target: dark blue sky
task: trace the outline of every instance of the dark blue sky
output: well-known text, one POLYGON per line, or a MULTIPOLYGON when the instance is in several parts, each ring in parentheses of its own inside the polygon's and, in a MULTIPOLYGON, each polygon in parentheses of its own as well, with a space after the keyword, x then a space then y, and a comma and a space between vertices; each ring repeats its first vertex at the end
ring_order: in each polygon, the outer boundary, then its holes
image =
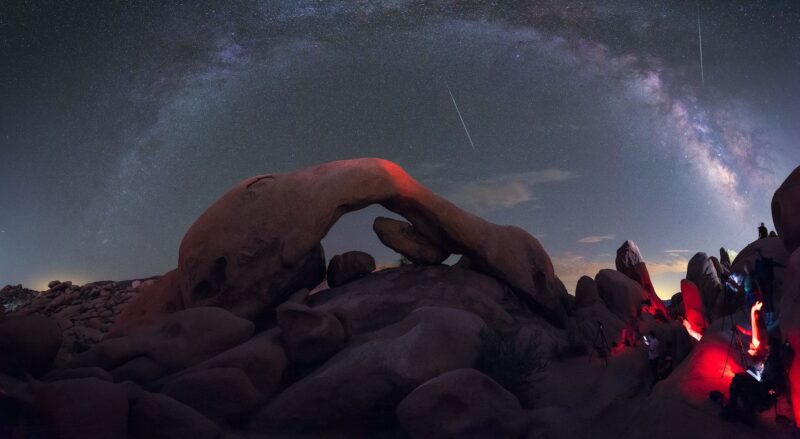
MULTIPOLYGON (((39 287, 52 277, 80 281, 140 277, 165 272, 176 265, 179 240, 192 221, 232 184, 253 174, 286 171, 336 159, 375 155, 396 161, 435 191, 494 222, 519 225, 540 238, 570 291, 579 276, 612 266, 614 252, 624 239, 635 239, 648 262, 660 295, 667 297, 678 290, 687 260, 697 250, 715 254, 722 245, 738 250, 752 240, 759 220, 771 224, 769 204, 773 191, 800 161, 800 9, 797 2, 696 2, 443 1, 250 1, 224 2, 16 2, 0 6, 0 97, 0 284, 21 283, 39 287), (446 89, 449 84, 476 147, 472 149, 446 89), (700 72, 698 18, 702 27, 703 81, 700 72)), ((351 249, 367 250, 383 263, 398 258, 372 236, 371 218, 384 212, 376 208, 346 217, 324 241, 329 256, 351 249)))

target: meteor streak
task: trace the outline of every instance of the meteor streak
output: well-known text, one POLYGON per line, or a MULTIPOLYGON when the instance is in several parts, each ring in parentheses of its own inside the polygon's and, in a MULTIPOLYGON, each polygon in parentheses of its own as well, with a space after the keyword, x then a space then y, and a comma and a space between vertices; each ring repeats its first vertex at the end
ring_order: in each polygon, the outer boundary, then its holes
POLYGON ((475 146, 472 140, 469 132, 458 106, 450 88, 446 82, 447 89, 460 120, 465 132, 471 146, 473 150, 475 150, 475 146))

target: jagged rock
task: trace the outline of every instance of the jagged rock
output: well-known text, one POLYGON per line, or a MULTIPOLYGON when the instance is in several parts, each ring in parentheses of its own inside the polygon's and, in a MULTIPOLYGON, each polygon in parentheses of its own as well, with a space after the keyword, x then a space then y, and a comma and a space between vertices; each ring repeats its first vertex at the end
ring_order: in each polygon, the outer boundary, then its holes
POLYGON ((373 229, 382 243, 393 250, 402 255, 415 264, 436 265, 442 263, 450 254, 416 231, 412 225, 406 222, 383 217, 377 217, 373 224, 373 229))
POLYGON ((639 249, 634 242, 627 239, 617 251, 615 262, 617 271, 621 272, 641 285, 644 289, 650 302, 656 311, 662 313, 666 318, 668 315, 668 311, 661 300, 656 293, 645 262, 642 257, 639 249))
POLYGON ((340 286, 346 283, 370 274, 376 267, 375 261, 373 257, 365 252, 357 251, 351 251, 333 257, 329 263, 326 278, 329 286, 332 287, 340 286))
POLYGON ((353 424, 365 419, 372 419, 381 422, 394 418, 394 408, 405 396, 422 383, 446 371, 473 366, 479 354, 480 340, 479 333, 485 326, 483 321, 473 313, 447 308, 426 307, 417 309, 402 321, 365 336, 362 342, 348 347, 338 353, 316 371, 284 390, 264 409, 257 414, 251 427, 261 431, 277 428, 295 429, 304 428, 323 428, 353 424))
POLYGON ((90 439, 127 438, 128 405, 127 392, 124 387, 95 378, 80 378, 33 385, 36 404, 39 412, 43 417, 51 434, 56 438, 83 438, 90 439))
POLYGON ((776 191, 773 196, 771 206, 773 221, 778 235, 782 241, 786 250, 791 253, 800 247, 800 166, 798 166, 786 179, 776 191))
POLYGON ((129 386, 130 409, 129 414, 129 432, 131 438, 154 439, 188 438, 195 439, 218 439, 221 435, 221 430, 218 425, 192 408, 169 397, 159 394, 144 391, 134 386, 129 386))
POLYGON ((527 427, 527 416, 516 397, 487 376, 474 369, 458 369, 438 376, 419 386, 401 402, 397 409, 397 417, 402 427, 414 438, 496 437, 501 438, 520 438, 527 427))
POLYGON ((41 316, 21 316, 11 315, 0 320, 0 372, 15 376, 23 376, 27 374, 38 376, 46 372, 52 366, 62 342, 62 331, 58 324, 55 320, 41 316))
POLYGON ((212 307, 199 307, 177 312, 166 317, 162 321, 150 326, 140 328, 127 336, 105 340, 78 357, 77 364, 85 366, 98 366, 107 370, 111 370, 116 380, 136 378, 140 381, 171 373, 201 361, 240 344, 250 338, 254 330, 254 325, 249 321, 242 319, 223 309, 212 307))
POLYGON ((686 279, 695 284, 698 288, 702 297, 704 306, 706 311, 706 316, 709 321, 723 314, 723 301, 724 297, 721 282, 719 276, 713 263, 705 253, 699 252, 692 257, 688 263, 686 279))
POLYGON ((248 377, 240 368, 209 368, 182 373, 172 378, 161 388, 160 393, 171 397, 197 410, 204 415, 217 419, 231 419, 241 415, 253 409, 259 401, 260 396, 248 377))
POLYGON ((305 305, 290 303, 285 303, 277 308, 276 312, 278 324, 281 330, 281 338, 288 358, 294 362, 310 364, 320 362, 330 357, 344 346, 346 336, 345 331, 340 321, 333 315, 325 311, 317 309, 312 309, 305 305))
POLYGON ((211 305, 225 307, 238 315, 251 316, 268 311, 284 301, 289 294, 303 287, 311 288, 322 279, 322 272, 316 269, 320 254, 320 241, 342 214, 377 203, 407 218, 419 234, 433 241, 442 242, 448 252, 467 255, 476 268, 509 284, 527 305, 555 323, 563 325, 566 315, 561 296, 563 287, 556 279, 550 258, 536 239, 520 228, 492 224, 462 210, 420 185, 394 163, 378 159, 357 159, 330 163, 289 173, 257 176, 239 183, 204 212, 191 227, 182 240, 177 271, 179 291, 155 288, 139 294, 131 306, 151 317, 140 319, 152 321, 158 315, 166 312, 161 303, 182 301, 184 307, 211 305), (152 298, 152 292, 172 294, 170 298, 152 298))
POLYGON ((595 278, 599 294, 608 309, 624 322, 628 322, 637 318, 641 313, 641 309, 642 301, 647 297, 647 293, 640 285, 623 274, 615 270, 604 269, 599 271, 595 278))

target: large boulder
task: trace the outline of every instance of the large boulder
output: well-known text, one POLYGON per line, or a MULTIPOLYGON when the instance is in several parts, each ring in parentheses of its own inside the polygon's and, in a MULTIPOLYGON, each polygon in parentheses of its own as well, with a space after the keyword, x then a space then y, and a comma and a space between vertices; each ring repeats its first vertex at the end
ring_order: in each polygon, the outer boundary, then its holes
POLYGON ((771 205, 773 221, 776 230, 783 243, 786 250, 790 253, 800 247, 800 166, 798 166, 786 179, 776 191, 773 196, 771 205))
POLYGON ((374 422, 392 422, 396 405, 415 388, 426 381, 447 371, 472 366, 476 363, 480 348, 480 332, 485 326, 483 320, 471 313, 455 309, 427 307, 418 309, 400 322, 364 336, 360 343, 353 344, 338 353, 316 371, 284 390, 256 416, 253 426, 261 432, 276 428, 295 431, 305 428, 325 428, 333 426, 352 426, 370 419, 374 422))
POLYGON ((126 387, 95 378, 78 379, 57 381, 50 383, 37 384, 33 386, 36 407, 46 423, 53 438, 90 439, 127 438, 128 408, 129 410, 126 387))
POLYGON ((161 389, 160 393, 171 397, 185 404, 214 419, 233 419, 253 409, 259 401, 260 396, 248 377, 240 368, 209 368, 196 370, 180 374, 169 380, 161 389))
POLYGON ((369 274, 376 269, 375 259, 370 255, 361 251, 351 251, 333 257, 329 263, 326 277, 329 287, 336 287, 369 274))
POLYGON ((414 438, 433 438, 490 437, 515 438, 521 437, 527 425, 527 416, 516 397, 489 377, 474 369, 467 368, 447 372, 428 381, 418 387, 404 399, 397 408, 397 417, 402 427, 414 438))
POLYGON ((578 281, 575 292, 576 300, 576 308, 574 312, 576 323, 574 330, 579 341, 593 350, 597 350, 607 355, 612 343, 621 341, 621 333, 626 323, 607 308, 604 301, 600 297, 595 280, 587 276, 582 276, 578 281), (599 334, 601 330, 609 346, 604 346, 599 334))
POLYGON ((705 253, 699 252, 694 255, 690 260, 687 267, 686 279, 690 281, 699 288, 708 320, 712 320, 724 314, 724 293, 719 275, 713 262, 705 253))
POLYGON ((627 239, 617 251, 615 262, 617 271, 621 272, 641 285, 645 290, 647 297, 651 304, 652 313, 660 312, 664 317, 668 317, 668 312, 662 301, 656 293, 648 271, 647 267, 639 249, 634 242, 627 239))
POLYGON ((373 229, 381 242, 388 247, 399 253, 415 264, 432 265, 436 265, 442 263, 450 254, 444 250, 438 245, 432 242, 427 238, 416 231, 412 225, 406 222, 383 217, 377 217, 373 224, 373 229))
POLYGON ((132 300, 122 308, 108 332, 107 337, 113 337, 121 336, 137 328, 153 322, 161 317, 178 311, 184 308, 183 300, 180 294, 177 270, 171 270, 156 281, 141 287, 139 297, 146 297, 146 300, 132 300))
POLYGON ((281 331, 281 337, 287 356, 291 361, 306 364, 320 362, 330 357, 344 346, 346 337, 344 328, 339 320, 333 315, 323 310, 309 308, 308 306, 294 303, 285 303, 276 310, 278 325, 281 331))
MULTIPOLYGON (((343 214, 378 203, 408 219, 418 233, 433 242, 441 242, 446 251, 468 256, 474 268, 506 282, 531 307, 558 325, 567 319, 561 296, 562 287, 555 276, 550 258, 537 240, 520 228, 493 224, 464 211, 422 186, 397 165, 385 160, 368 158, 333 162, 293 172, 252 177, 238 184, 207 209, 190 228, 181 242, 177 272, 179 292, 162 290, 168 294, 179 295, 184 307, 211 305, 223 307, 241 316, 253 316, 272 309, 285 300, 289 294, 304 287, 311 288, 322 279, 324 267, 319 271, 320 241, 343 214)), ((147 307, 146 302, 164 303, 165 299, 153 298, 143 292, 136 297, 133 307, 146 309, 146 316, 139 316, 139 320, 154 320, 154 316, 165 312, 162 306, 147 307)))
POLYGON ((563 330, 554 327, 541 317, 531 313, 509 287, 493 278, 473 271, 444 265, 432 266, 410 265, 376 272, 355 282, 340 287, 322 291, 310 296, 308 305, 313 309, 326 311, 340 319, 348 332, 354 336, 371 332, 402 320, 415 309, 426 306, 448 307, 468 311, 481 317, 491 328, 510 334, 517 333, 521 343, 527 341, 526 331, 537 332, 543 350, 550 352, 563 336, 563 330))
POLYGON ((616 270, 603 269, 598 272, 595 278, 599 294, 609 310, 624 322, 629 322, 636 319, 640 316, 642 303, 647 296, 647 294, 641 285, 616 270))
POLYGON ((263 397, 269 398, 277 392, 280 386, 288 361, 280 340, 280 331, 278 328, 260 333, 247 341, 198 364, 187 369, 187 371, 200 370, 212 368, 236 368, 243 371, 263 397))
MULTIPOLYGON (((131 438, 154 439, 188 438, 197 439, 218 439, 222 433, 218 425, 192 408, 165 395, 143 391, 135 386, 129 386, 130 409, 129 414, 129 433, 131 438)), ((106 436, 110 438, 116 436, 106 436)))
POLYGON ((250 338, 254 330, 253 322, 242 319, 223 309, 211 307, 200 307, 185 310, 172 314, 155 324, 139 328, 127 336, 105 340, 79 356, 76 361, 76 366, 97 366, 111 371, 116 381, 131 380, 143 383, 151 381, 199 362, 240 344, 250 338))
POLYGON ((27 373, 37 377, 45 373, 51 367, 62 344, 62 330, 55 320, 41 316, 22 316, 10 315, 0 320, 0 372, 15 376, 23 376, 27 373))
POLYGON ((705 330, 708 326, 709 322, 700 290, 694 283, 686 279, 682 279, 680 284, 682 301, 684 309, 683 315, 686 322, 690 325, 690 329, 694 332, 694 336, 702 335, 705 330))

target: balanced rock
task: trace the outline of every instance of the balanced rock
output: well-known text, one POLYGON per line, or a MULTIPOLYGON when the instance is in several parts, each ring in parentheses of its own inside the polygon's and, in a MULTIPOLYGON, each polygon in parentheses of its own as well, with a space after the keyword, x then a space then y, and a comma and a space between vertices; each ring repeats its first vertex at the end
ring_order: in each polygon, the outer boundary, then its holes
POLYGON ((326 276, 329 287, 339 286, 367 275, 374 271, 376 267, 375 261, 373 257, 365 252, 357 251, 351 251, 333 257, 329 263, 326 276))
POLYGON ((563 325, 566 315, 561 296, 562 287, 555 276, 550 258, 536 239, 519 227, 495 225, 464 211, 422 186, 397 165, 385 160, 369 158, 333 162, 284 174, 263 175, 250 178, 238 184, 207 209, 188 230, 181 243, 177 268, 178 290, 154 288, 137 296, 135 308, 148 316, 138 316, 140 321, 152 321, 165 312, 163 303, 180 303, 185 308, 207 305, 224 307, 238 315, 251 317, 273 309, 292 293, 304 287, 313 288, 324 276, 324 265, 320 268, 321 240, 343 214, 377 203, 409 220, 416 232, 433 242, 441 242, 447 252, 467 255, 475 268, 509 284, 528 306, 555 323, 563 325), (152 298, 154 292, 173 295, 168 298, 152 298))
POLYGON ((345 330, 340 321, 333 315, 323 310, 309 308, 308 306, 294 303, 285 303, 276 310, 278 325, 281 331, 281 338, 288 358, 294 362, 310 364, 320 362, 330 357, 344 346, 346 337, 345 330))
POLYGON ((484 437, 513 438, 521 437, 527 426, 527 417, 517 398, 489 377, 474 369, 465 368, 447 372, 432 379, 419 386, 401 402, 397 409, 397 417, 402 427, 414 438, 439 438, 484 437))
POLYGON ((427 307, 418 309, 402 321, 365 336, 362 342, 348 347, 338 353, 313 373, 287 388, 259 413, 251 427, 262 431, 272 428, 325 428, 336 425, 351 425, 365 419, 374 419, 390 423, 395 415, 382 412, 387 407, 395 407, 405 396, 422 383, 446 371, 473 366, 478 358, 480 343, 479 333, 485 326, 483 320, 471 313, 455 309, 427 307))
POLYGON ((776 230, 786 249, 790 253, 800 247, 800 166, 798 166, 786 179, 776 191, 773 196, 771 206, 773 221, 776 230))
POLYGON ((15 376, 22 376, 29 374, 39 377, 50 369, 62 344, 62 330, 55 320, 41 316, 22 316, 10 315, 0 320, 0 372, 15 376))
POLYGON ((388 247, 399 253, 415 264, 432 265, 436 265, 441 263, 449 256, 448 252, 444 250, 438 245, 433 243, 427 238, 416 231, 412 225, 406 222, 383 217, 377 217, 373 224, 373 229, 382 243, 388 247))

